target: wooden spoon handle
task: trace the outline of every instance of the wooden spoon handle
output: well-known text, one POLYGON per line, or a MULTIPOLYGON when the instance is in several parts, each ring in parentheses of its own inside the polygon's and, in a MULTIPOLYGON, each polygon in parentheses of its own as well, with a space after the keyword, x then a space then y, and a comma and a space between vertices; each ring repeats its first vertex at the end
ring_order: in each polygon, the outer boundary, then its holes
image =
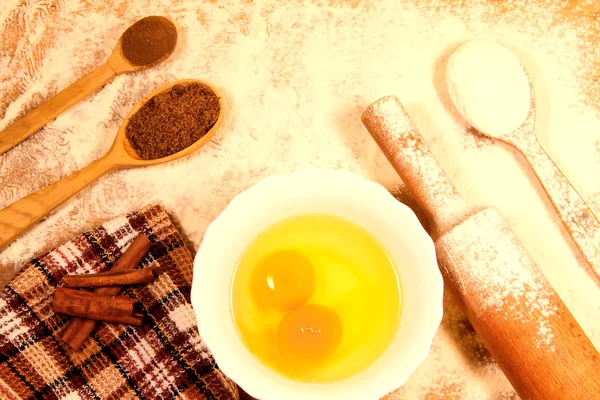
POLYGON ((0 154, 4 153, 34 133, 49 122, 55 119, 62 113, 86 97, 94 91, 107 83, 117 75, 109 63, 104 63, 57 94, 49 100, 32 110, 19 120, 0 133, 0 154))
POLYGON ((570 234, 573 240, 590 265, 596 276, 600 279, 600 223, 582 198, 568 180, 543 149, 533 134, 523 134, 520 141, 513 144, 524 156, 529 163, 556 211, 559 217, 570 234))
POLYGON ((522 399, 551 400, 571 400, 591 398, 600 391, 600 356, 592 344, 498 211, 492 208, 473 208, 462 200, 450 181, 426 147, 397 98, 391 96, 381 99, 367 108, 362 118, 365 125, 403 180, 418 204, 424 209, 435 226, 446 228, 435 238, 436 254, 445 285, 455 296, 461 308, 522 399))
POLYGON ((109 156, 105 156, 91 164, 67 177, 23 198, 8 206, 0 211, 0 251, 34 224, 72 196, 104 174, 119 167, 110 161, 109 156))

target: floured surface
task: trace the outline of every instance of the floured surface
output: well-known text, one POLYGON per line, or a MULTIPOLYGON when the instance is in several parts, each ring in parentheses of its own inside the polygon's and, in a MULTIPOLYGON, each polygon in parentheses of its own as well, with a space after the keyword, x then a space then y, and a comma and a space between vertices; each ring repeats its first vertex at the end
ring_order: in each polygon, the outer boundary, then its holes
MULTIPOLYGON (((133 105, 153 89, 174 79, 197 78, 213 83, 225 97, 226 115, 220 131, 211 143, 187 159, 167 165, 113 172, 86 189, 0 254, 0 263, 12 272, 1 277, 2 286, 27 260, 110 218, 141 207, 155 200, 162 201, 197 249, 208 224, 236 194, 263 177, 310 167, 348 169, 381 183, 405 199, 402 183, 359 120, 363 110, 376 99, 391 94, 399 97, 436 158, 469 202, 497 205, 596 346, 600 348, 600 292, 532 174, 514 150, 476 135, 453 109, 444 85, 444 62, 463 41, 477 38, 496 39, 516 53, 530 73, 537 94, 537 137, 594 211, 600 216, 600 82, 600 56, 595 45, 600 38, 598 21, 592 17, 600 11, 591 1, 538 2, 525 6, 522 1, 474 2, 462 9, 458 1, 414 2, 362 0, 317 1, 291 5, 267 1, 177 2, 148 5, 142 0, 94 2, 44 2, 11 0, 0 5, 0 129, 105 60, 122 32, 135 20, 150 14, 165 15, 174 21, 181 35, 177 49, 167 62, 151 70, 121 76, 0 158, 0 206, 4 206, 90 163, 107 151, 124 116, 133 105)), ((444 321, 433 343, 432 352, 403 387, 388 399, 513 399, 513 391, 450 297, 446 296, 444 321)))
POLYGON ((456 270, 449 276, 461 276, 459 291, 461 298, 467 297, 468 290, 481 294, 476 303, 471 306, 474 314, 488 319, 490 314, 507 321, 518 321, 532 326, 536 333, 526 340, 531 340, 540 351, 555 352, 550 317, 558 313, 558 305, 548 287, 529 258, 524 257, 518 241, 510 233, 502 217, 494 210, 488 209, 470 217, 439 240, 436 244, 440 266, 456 270), (474 267, 468 271, 457 270, 462 267, 466 268, 474 267), (479 247, 469 246, 468 243, 477 243, 479 247), (481 226, 486 226, 487 231, 482 231, 481 226))
POLYGON ((446 232, 474 212, 477 208, 467 202, 461 197, 445 172, 430 152, 427 145, 399 100, 396 96, 386 96, 369 106, 360 118, 365 126, 402 179, 407 189, 412 192, 413 196, 430 220, 431 224, 430 235, 435 242, 446 232))

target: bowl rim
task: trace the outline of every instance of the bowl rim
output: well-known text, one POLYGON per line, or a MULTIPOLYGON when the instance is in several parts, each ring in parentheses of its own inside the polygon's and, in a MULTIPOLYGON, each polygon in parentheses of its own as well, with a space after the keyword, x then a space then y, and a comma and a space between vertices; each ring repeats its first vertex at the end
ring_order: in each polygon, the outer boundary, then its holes
MULTIPOLYGON (((392 371, 372 384, 353 385, 350 392, 345 391, 321 397, 328 400, 355 400, 378 399, 404 385, 410 376, 423 361, 430 351, 433 339, 441 323, 443 314, 443 280, 438 266, 433 242, 420 223, 413 211, 395 198, 380 184, 345 170, 325 170, 307 169, 289 173, 268 176, 235 196, 207 228, 201 245, 194 259, 194 271, 191 292, 191 300, 201 338, 212 354, 222 372, 252 396, 262 400, 280 399, 293 400, 304 400, 308 395, 294 392, 275 390, 270 386, 268 377, 255 373, 250 366, 241 364, 215 329, 205 329, 210 325, 202 312, 202 307, 211 299, 207 297, 208 291, 201 288, 211 285, 202 279, 205 254, 209 243, 224 235, 230 234, 232 228, 229 222, 236 219, 233 216, 243 211, 245 216, 251 215, 248 210, 252 199, 274 186, 288 185, 294 181, 316 180, 327 181, 351 181, 363 193, 368 192, 379 201, 387 201, 387 209, 403 215, 411 224, 417 224, 414 230, 419 236, 418 240, 428 247, 427 256, 423 255, 421 268, 426 268, 433 298, 432 302, 438 305, 433 309, 428 311, 427 328, 418 334, 420 338, 412 350, 417 353, 412 358, 414 365, 406 366, 402 374, 392 371)), ((346 385, 359 377, 361 373, 338 382, 317 384, 294 382, 294 384, 313 388, 334 385, 346 385)), ((310 399, 316 399, 315 395, 311 394, 310 399)))

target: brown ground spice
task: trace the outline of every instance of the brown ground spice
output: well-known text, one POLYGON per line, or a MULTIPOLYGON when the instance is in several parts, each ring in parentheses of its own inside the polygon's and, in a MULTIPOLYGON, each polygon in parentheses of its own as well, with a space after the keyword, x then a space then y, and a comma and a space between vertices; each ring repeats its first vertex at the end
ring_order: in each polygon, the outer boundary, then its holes
POLYGON ((180 151, 190 146, 206 134, 216 122, 220 113, 220 106, 218 96, 206 85, 198 83, 187 85, 175 85, 170 91, 156 95, 142 106, 130 119, 126 129, 126 137, 137 155, 144 159, 153 159, 165 157, 180 151))
POLYGON ((177 31, 175 26, 169 19, 159 16, 149 16, 138 21, 126 30, 122 36, 122 52, 124 57, 134 65, 147 65, 157 61, 172 52, 177 42, 177 31))

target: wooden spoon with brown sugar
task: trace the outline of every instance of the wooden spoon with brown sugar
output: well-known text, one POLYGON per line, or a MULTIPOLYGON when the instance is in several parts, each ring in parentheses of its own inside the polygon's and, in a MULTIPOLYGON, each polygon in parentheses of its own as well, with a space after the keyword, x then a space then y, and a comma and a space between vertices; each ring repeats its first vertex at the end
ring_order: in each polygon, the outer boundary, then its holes
MULTIPOLYGON (((23 198, 0 210, 0 251, 37 222, 78 192, 106 173, 119 169, 160 164, 187 157, 210 141, 218 129, 223 118, 223 104, 222 97, 216 89, 206 82, 191 79, 172 82, 164 85, 149 94, 134 106, 123 122, 117 133, 114 143, 106 154, 86 167, 42 189, 23 198), (173 145, 173 152, 157 154, 157 158, 145 158, 136 152, 136 145, 130 141, 127 129, 131 122, 135 123, 139 111, 143 114, 147 105, 151 107, 157 103, 154 98, 168 93, 172 91, 180 91, 185 87, 190 88, 194 87, 199 88, 217 104, 213 109, 219 111, 215 114, 213 110, 209 116, 215 121, 195 141, 186 144, 185 148, 176 147, 186 132, 172 132, 170 139, 173 145)), ((171 102, 165 108, 174 107, 171 102)), ((203 111, 202 118, 207 117, 203 111)))
POLYGON ((32 110, 19 120, 0 133, 0 155, 6 152, 83 99, 112 80, 115 76, 125 73, 149 68, 168 58, 172 54, 177 42, 177 31, 175 26, 169 19, 159 16, 150 16, 142 19, 133 24, 124 32, 107 61, 41 105, 32 110))

